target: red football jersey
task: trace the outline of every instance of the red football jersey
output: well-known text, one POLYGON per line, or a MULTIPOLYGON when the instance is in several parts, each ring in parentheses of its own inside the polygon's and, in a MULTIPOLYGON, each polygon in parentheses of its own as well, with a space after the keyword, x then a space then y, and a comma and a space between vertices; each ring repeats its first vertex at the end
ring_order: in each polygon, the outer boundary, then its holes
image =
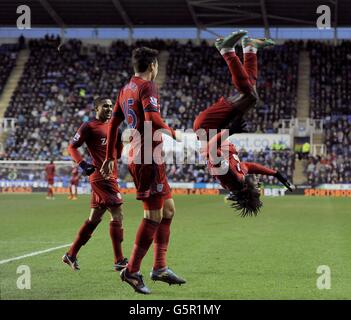
POLYGON ((55 172, 55 164, 48 164, 47 166, 46 164, 45 171, 48 179, 49 178, 54 178, 55 172))
MULTIPOLYGON (((241 162, 239 158, 238 153, 234 145, 227 140, 223 141, 220 146, 217 150, 217 156, 222 160, 218 163, 212 163, 210 159, 207 163, 210 171, 220 183, 224 189, 233 191, 241 188, 244 180, 245 175, 250 174, 275 175, 276 171, 261 165, 261 164, 250 162, 241 162), (223 174, 215 174, 217 173, 225 173, 223 174)), ((219 144, 222 133, 220 133, 209 142, 209 149, 216 148, 215 142, 219 144)))
MULTIPOLYGON (((155 130, 162 128, 168 130, 173 135, 174 131, 164 124, 159 114, 160 110, 159 98, 158 91, 154 82, 145 80, 137 76, 133 76, 128 84, 121 89, 114 111, 114 117, 118 117, 121 119, 127 119, 129 127, 136 130, 132 136, 131 141, 131 148, 129 153, 130 161, 132 162, 136 159, 140 159, 141 163, 151 163, 155 148, 162 143, 162 139, 160 136, 157 142, 152 140, 155 130), (152 130, 149 132, 144 132, 144 121, 152 121, 152 130), (146 136, 149 145, 145 145, 144 137, 146 136)), ((161 153, 155 156, 161 157, 161 153)))
MULTIPOLYGON (((78 130, 68 148, 70 154, 74 160, 79 164, 83 159, 79 152, 76 150, 85 143, 93 161, 93 164, 96 168, 94 173, 89 176, 90 182, 104 179, 100 173, 100 169, 105 159, 107 140, 108 122, 103 122, 99 120, 95 119, 88 122, 83 123, 78 130)), ((117 161, 116 159, 113 173, 110 178, 117 179, 117 161)), ((122 150, 122 145, 120 142, 117 147, 118 151, 117 152, 119 158, 122 150)))

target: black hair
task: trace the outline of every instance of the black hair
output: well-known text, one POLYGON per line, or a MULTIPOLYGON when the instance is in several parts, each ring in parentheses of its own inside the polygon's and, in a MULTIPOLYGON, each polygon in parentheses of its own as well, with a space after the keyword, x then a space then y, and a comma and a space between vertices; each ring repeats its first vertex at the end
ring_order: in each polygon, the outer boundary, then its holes
POLYGON ((100 106, 104 101, 105 100, 110 100, 110 98, 103 96, 98 96, 94 97, 94 102, 93 100, 95 110, 98 106, 100 106))
POLYGON ((250 184, 245 184, 242 189, 238 190, 231 191, 229 196, 228 196, 227 200, 232 201, 231 207, 239 211, 240 216, 244 217, 251 216, 257 216, 263 204, 260 199, 260 191, 254 186, 250 184))
POLYGON ((135 72, 145 72, 148 68, 150 64, 155 62, 157 59, 159 53, 157 50, 146 47, 141 47, 133 50, 132 55, 132 64, 135 72))

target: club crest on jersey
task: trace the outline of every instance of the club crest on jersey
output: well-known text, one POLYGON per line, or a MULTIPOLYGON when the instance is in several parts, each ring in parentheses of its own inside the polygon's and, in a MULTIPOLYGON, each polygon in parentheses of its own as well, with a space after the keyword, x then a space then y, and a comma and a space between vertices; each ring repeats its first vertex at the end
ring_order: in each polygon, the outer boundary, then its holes
POLYGON ((135 129, 137 125, 137 116, 134 110, 133 109, 129 109, 128 112, 128 124, 129 128, 133 128, 135 129))
POLYGON ((163 184, 157 184, 157 192, 162 192, 163 188, 163 184))
POLYGON ((153 106, 157 107, 158 105, 158 103, 157 98, 153 97, 152 95, 150 98, 150 102, 153 106))

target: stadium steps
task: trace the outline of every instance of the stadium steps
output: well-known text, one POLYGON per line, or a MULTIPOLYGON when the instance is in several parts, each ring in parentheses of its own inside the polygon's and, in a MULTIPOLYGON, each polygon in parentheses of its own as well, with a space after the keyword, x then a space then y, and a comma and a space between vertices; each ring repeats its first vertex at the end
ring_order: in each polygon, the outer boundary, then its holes
POLYGON ((297 118, 301 119, 309 117, 310 103, 310 59, 308 51, 303 50, 300 52, 299 59, 298 81, 297 96, 297 118))
POLYGON ((324 144, 324 137, 323 133, 313 133, 312 139, 312 143, 315 144, 324 144))
POLYGON ((302 184, 306 183, 306 176, 304 172, 305 165, 305 161, 307 160, 301 159, 303 160, 296 159, 295 162, 295 168, 293 176, 293 184, 296 185, 302 184))
POLYGON ((156 78, 156 83, 159 89, 160 88, 163 86, 167 76, 167 65, 170 53, 164 49, 163 51, 161 51, 158 58, 159 66, 158 74, 156 78))
POLYGON ((27 49, 19 51, 16 62, 16 65, 12 71, 7 81, 2 94, 0 97, 0 118, 3 118, 5 112, 8 106, 12 96, 22 75, 30 54, 30 50, 27 49))

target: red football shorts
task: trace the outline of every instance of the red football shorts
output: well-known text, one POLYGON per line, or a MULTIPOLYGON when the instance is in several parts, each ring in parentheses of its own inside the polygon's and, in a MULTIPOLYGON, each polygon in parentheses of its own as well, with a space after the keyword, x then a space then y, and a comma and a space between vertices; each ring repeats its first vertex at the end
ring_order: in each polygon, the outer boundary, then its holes
POLYGON ((112 179, 107 180, 100 180, 91 182, 91 208, 109 208, 117 206, 123 203, 122 197, 118 188, 118 185, 116 181, 112 179))
POLYGON ((71 186, 72 185, 78 186, 79 182, 80 181, 76 179, 72 179, 70 182, 71 186))
POLYGON ((233 112, 235 112, 234 106, 223 97, 221 97, 218 101, 206 109, 197 116, 194 121, 193 128, 194 132, 201 128, 206 130, 211 129, 221 129, 225 128, 228 123, 232 120, 233 116, 233 112))
POLYGON ((53 185, 54 183, 54 178, 50 178, 52 177, 48 178, 47 177, 47 181, 48 185, 53 185))
POLYGON ((156 164, 133 164, 133 163, 128 166, 130 174, 132 175, 135 186, 137 191, 136 198, 143 201, 145 210, 157 210, 163 207, 164 200, 172 198, 171 190, 167 180, 165 164, 158 165, 156 164))

